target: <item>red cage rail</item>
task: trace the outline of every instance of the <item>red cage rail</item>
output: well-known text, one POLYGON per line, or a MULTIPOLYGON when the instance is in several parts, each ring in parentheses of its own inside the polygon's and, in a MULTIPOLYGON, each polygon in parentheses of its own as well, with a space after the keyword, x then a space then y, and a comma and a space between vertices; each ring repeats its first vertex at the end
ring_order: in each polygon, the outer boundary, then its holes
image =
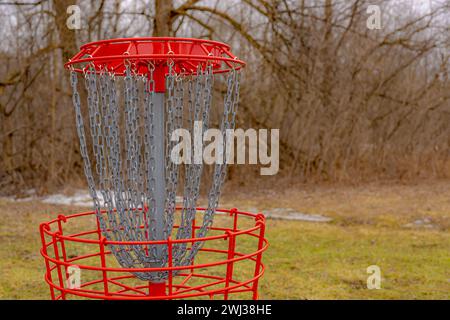
MULTIPOLYGON (((212 235, 202 238, 195 238, 195 232, 199 227, 194 224, 192 230, 193 238, 176 240, 169 237, 166 241, 108 241, 102 234, 98 226, 90 230, 78 230, 84 223, 82 219, 95 219, 95 211, 66 215, 60 215, 55 219, 41 224, 40 229, 42 244, 41 253, 45 260, 46 269, 45 280, 49 284, 51 298, 55 300, 74 298, 149 300, 158 299, 181 299, 203 297, 213 299, 219 295, 228 300, 231 295, 249 293, 252 299, 258 299, 258 282, 264 271, 262 255, 269 245, 265 235, 265 219, 263 214, 255 214, 234 209, 216 209, 222 218, 218 227, 217 223, 211 227, 212 235), (168 264, 163 268, 124 268, 116 263, 107 247, 111 245, 138 245, 163 244, 168 246, 168 264), (183 244, 190 245, 198 241, 205 242, 199 254, 191 264, 186 266, 175 266, 171 251, 175 245, 183 244), (169 274, 166 282, 157 284, 143 281, 136 278, 131 272, 148 272, 165 271, 169 274), (69 271, 71 267, 79 268, 81 274, 79 286, 73 287, 68 280, 70 276, 69 271), (235 272, 238 267, 245 262, 247 272, 235 272), (204 257, 212 261, 201 261, 204 257)), ((197 208, 197 212, 204 212, 206 208, 197 208)))

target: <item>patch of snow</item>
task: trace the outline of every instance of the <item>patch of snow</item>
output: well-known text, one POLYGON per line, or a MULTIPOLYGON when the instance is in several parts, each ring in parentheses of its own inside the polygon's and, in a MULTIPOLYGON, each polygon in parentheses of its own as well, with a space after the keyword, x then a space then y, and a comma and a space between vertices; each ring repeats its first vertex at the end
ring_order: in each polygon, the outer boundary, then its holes
POLYGON ((36 195, 36 189, 32 188, 27 190, 26 189, 25 194, 30 195, 36 195))
MULTIPOLYGON (((25 193, 30 197, 19 198, 13 197, 2 197, 2 199, 13 202, 20 202, 39 201, 46 204, 65 205, 85 207, 93 207, 93 202, 89 192, 86 190, 77 190, 74 194, 70 195, 60 194, 54 194, 42 197, 37 197, 34 190, 30 190, 25 193)), ((183 203, 183 196, 176 196, 176 203, 181 204, 183 203)), ((103 206, 103 197, 100 191, 97 191, 97 195, 100 200, 100 202, 103 206)))
POLYGON ((411 223, 405 224, 404 227, 411 228, 432 228, 436 227, 432 224, 432 222, 430 218, 425 218, 421 219, 418 219, 414 221, 411 223))
MULTIPOLYGON (((89 207, 93 206, 93 202, 89 192, 83 190, 79 190, 72 195, 56 194, 50 195, 41 199, 41 202, 49 204, 64 205, 71 205, 78 206, 89 207)), ((97 195, 101 200, 102 198, 101 194, 99 191, 97 195)))

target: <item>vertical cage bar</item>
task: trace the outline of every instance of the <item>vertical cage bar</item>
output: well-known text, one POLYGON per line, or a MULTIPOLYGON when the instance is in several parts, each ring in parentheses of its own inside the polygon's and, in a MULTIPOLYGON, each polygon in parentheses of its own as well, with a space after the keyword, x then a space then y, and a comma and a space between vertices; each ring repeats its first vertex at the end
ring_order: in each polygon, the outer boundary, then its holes
POLYGON ((65 280, 62 275, 61 266, 59 262, 59 261, 60 259, 58 245, 58 241, 59 233, 57 232, 52 236, 54 252, 55 256, 55 260, 58 261, 56 264, 57 271, 60 288, 61 295, 61 299, 64 300, 66 299, 65 291, 65 287, 64 280, 65 280))
POLYGON ((104 289, 104 293, 107 297, 109 295, 108 280, 107 276, 106 265, 105 248, 106 238, 102 236, 100 239, 99 243, 100 249, 100 256, 102 271, 102 277, 104 289))
POLYGON ((238 212, 237 208, 232 208, 230 211, 230 215, 233 215, 233 231, 236 232, 237 230, 237 217, 238 219, 237 210, 238 212))
MULTIPOLYGON (((65 216, 61 215, 58 215, 58 230, 60 235, 63 235, 63 230, 61 221, 62 222, 66 222, 66 220, 65 216)), ((62 239, 60 239, 61 248, 63 261, 66 262, 67 262, 67 257, 65 245, 65 241, 62 239)), ((69 275, 67 271, 68 267, 66 265, 64 266, 65 270, 65 275, 66 279, 68 279, 69 275)))
POLYGON ((228 301, 229 290, 228 288, 232 280, 233 274, 234 261, 228 261, 234 258, 235 252, 235 242, 236 236, 234 232, 228 231, 227 232, 229 241, 228 246, 228 253, 227 260, 228 258, 227 266, 225 282, 225 288, 224 299, 228 301))
MULTIPOLYGON (((261 213, 257 215, 256 220, 256 225, 259 225, 260 229, 258 245, 258 249, 259 253, 257 255, 255 265, 254 277, 258 276, 259 273, 261 268, 262 262, 262 252, 259 250, 262 250, 264 244, 265 228, 265 219, 264 215, 261 213)), ((257 301, 258 297, 258 286, 259 278, 254 280, 253 285, 253 295, 252 299, 257 301)))
POLYGON ((53 286, 50 284, 54 282, 53 281, 51 273, 51 269, 49 261, 46 256, 48 255, 47 248, 47 244, 45 241, 45 230, 49 230, 50 228, 48 224, 44 223, 40 225, 40 231, 42 246, 42 251, 44 255, 44 257, 46 268, 46 276, 48 279, 50 283, 49 285, 51 298, 53 300, 55 300, 55 296, 53 286))

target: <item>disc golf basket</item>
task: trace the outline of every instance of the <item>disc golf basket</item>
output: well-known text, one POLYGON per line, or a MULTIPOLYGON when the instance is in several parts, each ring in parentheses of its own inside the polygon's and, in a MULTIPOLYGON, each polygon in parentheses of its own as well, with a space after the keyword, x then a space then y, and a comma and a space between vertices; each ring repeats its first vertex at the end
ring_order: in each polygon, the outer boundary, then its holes
POLYGON ((234 128, 239 96, 239 74, 245 63, 232 54, 228 45, 214 41, 180 38, 131 38, 100 41, 87 44, 65 65, 70 71, 77 130, 89 191, 94 203, 94 211, 62 216, 41 225, 42 253, 46 264, 45 280, 49 286, 52 300, 82 297, 102 299, 173 299, 205 296, 209 298, 221 297, 228 299, 229 295, 248 292, 254 300, 258 298, 258 280, 263 275, 262 253, 269 245, 264 237, 265 221, 264 215, 217 208, 226 173, 228 146, 224 143, 217 162, 211 166, 210 175, 204 168, 203 161, 197 161, 195 152, 183 154, 185 162, 180 162, 180 155, 171 153, 178 141, 171 138, 174 130, 183 129, 193 136, 212 127, 211 114, 219 112, 219 130, 224 142, 226 130, 234 128), (201 186, 207 192, 207 203, 203 208, 197 207, 201 186), (219 214, 220 223, 213 225, 213 217, 219 214), (215 81, 220 90, 212 90, 215 81), (79 85, 84 82, 85 90, 79 85))

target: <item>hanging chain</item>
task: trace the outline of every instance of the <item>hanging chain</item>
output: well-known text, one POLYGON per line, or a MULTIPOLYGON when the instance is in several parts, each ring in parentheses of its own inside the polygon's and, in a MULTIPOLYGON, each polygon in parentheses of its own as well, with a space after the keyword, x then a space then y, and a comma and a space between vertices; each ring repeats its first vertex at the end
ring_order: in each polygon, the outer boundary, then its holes
MULTIPOLYGON (((157 157, 155 153, 155 92, 154 65, 148 66, 148 74, 142 76, 136 73, 134 65, 126 63, 123 80, 123 111, 118 98, 118 90, 114 74, 105 69, 88 68, 84 75, 87 92, 87 110, 94 167, 92 166, 88 150, 80 98, 77 87, 78 79, 75 71, 70 72, 77 129, 86 177, 101 231, 108 240, 121 241, 141 241, 158 240, 155 189, 156 184, 155 167, 157 157), (105 208, 105 214, 100 213, 105 208)), ((183 127, 183 113, 187 114, 186 127, 193 139, 195 129, 204 133, 209 127, 213 96, 212 92, 214 76, 212 66, 199 64, 193 78, 176 72, 174 63, 170 59, 165 82, 165 164, 165 200, 162 226, 164 239, 172 235, 176 205, 176 198, 179 179, 179 165, 171 159, 171 152, 177 142, 170 139, 173 131, 183 127)), ((208 206, 204 213, 202 224, 196 234, 197 239, 204 237, 211 226, 218 203, 222 186, 225 180, 227 159, 226 130, 234 128, 239 96, 239 73, 232 69, 225 80, 227 89, 224 99, 224 106, 220 128, 224 143, 222 154, 223 162, 215 164, 212 183, 208 195, 208 206)), ((183 204, 180 223, 174 238, 183 239, 191 238, 203 170, 203 159, 195 159, 195 153, 190 151, 190 162, 184 166, 183 204)), ((122 266, 127 268, 165 266, 167 262, 167 246, 162 246, 162 251, 157 252, 157 245, 110 245, 111 251, 122 266)), ((175 266, 189 265, 203 245, 203 241, 198 241, 188 247, 187 243, 173 244, 173 261, 175 266)), ((134 272, 139 279, 151 281, 162 281, 168 277, 168 272, 134 272)), ((205 143, 202 138, 200 147, 202 151, 205 143)))
MULTIPOLYGON (((208 206, 204 214, 202 226, 199 229, 196 235, 196 238, 202 238, 206 236, 206 234, 213 223, 214 214, 219 202, 220 192, 226 177, 227 154, 226 143, 223 144, 223 154, 218 156, 222 157, 223 161, 215 164, 213 180, 211 188, 208 197, 208 206)), ((228 75, 227 80, 227 92, 224 99, 224 111, 222 116, 221 129, 222 137, 224 142, 226 141, 226 129, 234 129, 235 123, 235 118, 238 102, 237 100, 239 96, 235 91, 240 87, 235 83, 239 81, 237 70, 232 69, 228 75)), ((197 241, 192 246, 187 257, 180 263, 183 265, 188 265, 194 258, 197 253, 204 244, 204 241, 197 241)))

